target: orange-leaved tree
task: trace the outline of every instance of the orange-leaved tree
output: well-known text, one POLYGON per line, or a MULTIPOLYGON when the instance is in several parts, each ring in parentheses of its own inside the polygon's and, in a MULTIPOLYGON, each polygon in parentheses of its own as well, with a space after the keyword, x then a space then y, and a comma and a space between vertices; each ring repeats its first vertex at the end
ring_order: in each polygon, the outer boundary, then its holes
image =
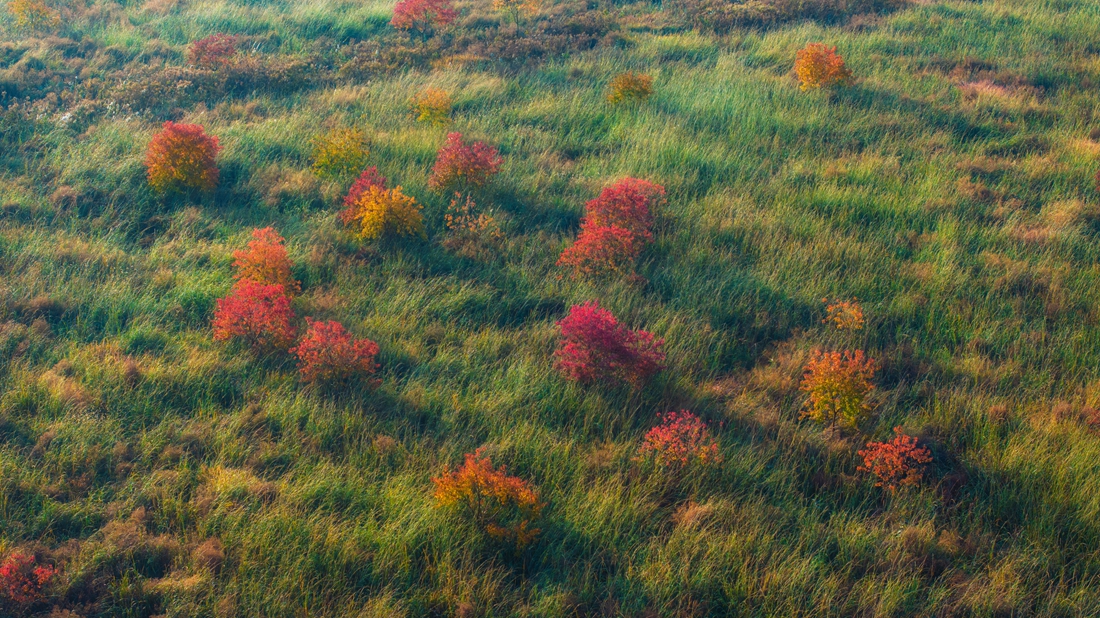
POLYGON ((833 352, 817 351, 806 367, 800 388, 810 395, 803 415, 818 422, 854 428, 869 414, 871 407, 866 398, 874 388, 871 382, 875 371, 874 362, 860 350, 855 351, 833 352))
POLYGON ((216 157, 221 148, 217 137, 208 135, 201 125, 176 123, 169 121, 163 125, 162 131, 154 135, 148 147, 145 158, 148 182, 153 189, 161 193, 189 189, 211 191, 216 187, 219 179, 216 157))
POLYGON ((429 123, 436 126, 441 126, 449 123, 453 103, 451 97, 446 91, 436 88, 429 88, 412 97, 410 103, 417 122, 429 123))
POLYGON ((425 233, 421 205, 411 196, 404 194, 400 186, 387 190, 383 184, 371 184, 363 189, 355 200, 341 215, 341 219, 352 228, 356 236, 365 240, 376 239, 388 234, 403 236, 416 235, 424 237, 425 233))
POLYGON ((42 0, 11 0, 8 4, 8 9, 14 19, 14 24, 17 29, 28 30, 40 30, 55 27, 60 24, 60 13, 49 8, 42 0))
POLYGON ((827 316, 823 323, 833 323, 837 329, 844 330, 860 330, 864 325, 864 316, 862 307, 856 300, 835 300, 830 303, 828 299, 822 299, 826 306, 827 316))
POLYGON ((815 89, 848 84, 851 80, 852 76, 843 59, 836 51, 836 47, 828 47, 821 43, 812 43, 797 52, 794 70, 800 82, 800 88, 804 90, 815 89))
POLYGON ((645 74, 629 71, 617 75, 612 79, 608 101, 613 104, 618 104, 633 101, 643 101, 651 96, 653 92, 653 78, 645 74))
POLYGON ((235 278, 239 280, 246 280, 269 285, 275 284, 282 285, 288 296, 295 296, 300 290, 300 284, 291 273, 292 265, 284 245, 284 238, 271 227, 254 229, 247 249, 234 252, 235 261, 233 265, 236 269, 235 278))
POLYGON ((540 530, 534 526, 540 517, 545 504, 540 501, 538 492, 527 482, 517 477, 508 475, 505 468, 494 468, 489 458, 484 455, 484 448, 479 448, 473 453, 466 454, 463 465, 454 471, 446 470, 440 477, 431 479, 435 486, 434 496, 438 506, 457 509, 472 520, 474 524, 494 538, 512 545, 519 552, 537 538, 540 530))
POLYGON ((876 485, 893 492, 903 487, 920 485, 925 465, 932 461, 931 452, 926 447, 918 446, 917 439, 903 433, 901 427, 894 427, 895 439, 885 442, 868 442, 865 449, 858 451, 858 455, 862 457, 864 462, 857 469, 872 474, 877 478, 876 485))

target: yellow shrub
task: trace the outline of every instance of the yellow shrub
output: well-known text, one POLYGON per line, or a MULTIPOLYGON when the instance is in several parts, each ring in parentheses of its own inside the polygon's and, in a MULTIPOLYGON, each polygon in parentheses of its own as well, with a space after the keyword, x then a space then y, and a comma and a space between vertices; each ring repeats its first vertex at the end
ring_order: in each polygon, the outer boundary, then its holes
POLYGON ((14 16, 15 26, 19 29, 25 29, 34 30, 55 27, 60 24, 60 15, 40 0, 11 0, 8 6, 9 12, 14 16))
POLYGON ((414 96, 411 102, 417 122, 426 122, 438 126, 449 124, 452 107, 452 100, 449 94, 441 89, 430 88, 414 96))
POLYGON ((387 234, 425 236, 421 205, 412 197, 404 194, 400 186, 388 190, 376 185, 365 190, 352 206, 348 223, 355 228, 355 232, 358 237, 366 240, 375 239, 387 234))
POLYGON ((319 177, 325 179, 338 179, 357 174, 365 168, 369 151, 366 144, 366 136, 361 130, 353 128, 346 128, 337 130, 328 135, 322 137, 315 140, 313 155, 314 162, 312 168, 314 173, 319 177))
POLYGON ((653 78, 648 75, 628 71, 618 75, 612 80, 610 93, 607 100, 614 105, 630 100, 643 101, 653 94, 653 78))

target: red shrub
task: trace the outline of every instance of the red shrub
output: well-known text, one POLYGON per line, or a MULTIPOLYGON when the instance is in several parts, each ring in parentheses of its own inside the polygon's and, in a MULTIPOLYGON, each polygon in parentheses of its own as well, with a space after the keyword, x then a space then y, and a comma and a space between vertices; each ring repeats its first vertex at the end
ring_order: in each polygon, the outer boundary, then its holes
POLYGON ((457 16, 457 12, 453 8, 450 0, 400 0, 395 6, 391 24, 398 29, 418 31, 422 33, 430 33, 434 28, 447 25, 453 22, 457 16))
POLYGON ((583 224, 594 226, 617 226, 630 231, 638 238, 647 242, 652 239, 651 230, 653 221, 650 207, 663 200, 665 193, 664 187, 644 180, 633 178, 626 178, 602 190, 600 195, 586 204, 586 216, 583 224))
POLYGON ((586 214, 582 222, 582 228, 574 245, 566 249, 559 258, 558 265, 573 267, 574 272, 583 276, 596 276, 612 273, 621 273, 632 269, 633 263, 646 244, 652 240, 652 217, 651 206, 664 198, 665 191, 663 187, 647 181, 633 178, 626 178, 603 190, 600 196, 586 203, 586 214))
POLYGON ((561 331, 562 345, 556 353, 556 365, 568 379, 585 383, 601 380, 613 379, 639 387, 652 375, 663 368, 664 354, 660 349, 664 341, 656 338, 649 332, 632 330, 618 323, 613 315, 593 301, 572 307, 568 316, 557 323, 561 331))
POLYGON ((252 235, 253 239, 249 242, 247 250, 237 250, 233 255, 236 259, 233 265, 237 270, 235 278, 239 280, 245 280, 267 285, 282 285, 289 296, 300 292, 300 284, 291 274, 292 264, 288 258, 283 238, 271 227, 253 230, 252 235))
POLYGON ((483 454, 484 449, 479 449, 474 453, 466 454, 464 464, 455 471, 446 471, 440 477, 431 479, 435 486, 434 496, 439 506, 460 508, 469 515, 476 525, 498 540, 504 540, 514 544, 517 550, 521 550, 538 536, 540 530, 531 526, 539 517, 545 505, 539 501, 538 492, 527 482, 517 477, 508 475, 504 467, 493 469, 490 459, 483 454))
POLYGON ((288 349, 293 342, 296 334, 292 322, 295 317, 282 285, 267 285, 247 280, 240 280, 227 297, 218 300, 212 325, 215 340, 243 339, 257 349, 288 349))
POLYGON ((236 37, 228 34, 218 33, 192 43, 188 51, 189 60, 194 65, 201 68, 216 69, 227 65, 232 57, 236 52, 236 37))
POLYGON ((366 377, 372 375, 378 367, 375 359, 379 351, 379 345, 368 339, 356 339, 337 321, 315 321, 307 317, 307 332, 290 352, 299 358, 299 370, 304 380, 311 382, 333 382, 358 377, 366 377))
POLYGON ((458 188, 465 189, 472 189, 486 186, 493 176, 498 173, 503 162, 496 148, 479 141, 468 143, 464 141, 461 133, 455 132, 448 134, 446 143, 438 152, 436 161, 429 179, 429 186, 432 190, 440 192, 458 188))
POLYGON ((924 465, 932 460, 930 451, 924 447, 918 447, 916 438, 903 434, 900 427, 894 427, 895 438, 888 442, 869 442, 863 450, 858 451, 858 455, 864 458, 863 464, 857 469, 877 476, 876 486, 884 487, 891 492, 903 486, 917 486, 922 478, 924 465))
POLYGON ((176 123, 169 121, 164 124, 162 131, 154 136, 149 145, 145 159, 148 181, 155 190, 161 192, 191 188, 207 191, 212 190, 217 186, 219 175, 215 160, 220 148, 217 137, 207 135, 200 125, 176 123))
POLYGON ((25 606, 35 603, 43 599, 43 590, 56 573, 56 568, 46 565, 38 565, 34 557, 20 552, 14 552, 0 566, 0 599, 7 599, 16 605, 25 606))
POLYGON ((644 458, 652 458, 660 467, 668 469, 680 469, 691 463, 708 464, 721 462, 721 458, 717 444, 704 422, 689 411, 685 410, 678 412, 668 412, 662 416, 662 423, 647 432, 638 454, 644 458))
POLYGON ((603 226, 599 227, 584 227, 574 243, 564 250, 558 260, 558 265, 572 268, 575 273, 582 276, 596 277, 612 273, 632 272, 634 262, 640 253, 643 245, 632 232, 616 226, 603 226))
POLYGON ((340 212, 339 217, 342 223, 349 224, 356 218, 357 208, 357 203, 363 194, 373 187, 377 187, 383 190, 387 189, 387 179, 379 174, 376 167, 372 166, 363 171, 351 187, 343 202, 346 209, 340 212))

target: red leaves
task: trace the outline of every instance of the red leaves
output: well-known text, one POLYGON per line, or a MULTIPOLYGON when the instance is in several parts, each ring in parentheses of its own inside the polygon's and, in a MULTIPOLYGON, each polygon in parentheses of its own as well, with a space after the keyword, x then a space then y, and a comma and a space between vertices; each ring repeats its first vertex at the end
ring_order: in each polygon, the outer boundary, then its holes
POLYGON ((169 121, 164 124, 162 131, 154 136, 149 144, 145 159, 148 182, 153 189, 159 192, 176 191, 190 188, 211 192, 217 185, 220 176, 214 159, 221 148, 217 137, 207 135, 201 125, 179 124, 169 121))
POLYGON ((349 224, 355 219, 357 203, 363 194, 367 192, 373 187, 377 187, 384 190, 387 188, 387 179, 378 173, 377 167, 373 166, 364 170, 353 184, 343 201, 345 208, 339 215, 341 221, 345 224, 349 224))
POLYGON ((271 226, 260 229, 254 229, 252 233, 253 240, 249 242, 247 250, 239 250, 234 252, 235 261, 233 265, 237 270, 235 278, 239 280, 245 280, 267 285, 281 285, 288 295, 292 296, 300 292, 300 284, 291 274, 292 264, 288 257, 283 238, 271 226))
POLYGON ((663 340, 657 339, 650 333, 642 330, 634 331, 619 323, 611 313, 593 301, 572 307, 568 316, 557 323, 561 331, 562 346, 555 354, 557 367, 568 379, 584 383, 610 379, 630 384, 636 388, 642 386, 648 378, 664 367, 665 354, 660 350, 663 340))
POLYGON ((669 412, 663 415, 661 424, 653 428, 647 433, 639 450, 639 456, 643 458, 651 458, 663 469, 678 470, 692 463, 708 464, 721 462, 721 457, 717 444, 704 422, 689 411, 683 410, 679 412, 669 412))
POLYGON ((14 552, 0 566, 0 599, 6 599, 17 605, 30 605, 43 599, 43 590, 53 578, 57 571, 54 567, 46 565, 38 565, 34 557, 20 552, 14 552))
POLYGON ((303 379, 309 382, 333 382, 358 377, 367 377, 374 373, 378 366, 375 360, 380 348, 375 342, 368 339, 356 339, 337 321, 315 321, 306 317, 307 332, 290 352, 299 358, 299 370, 303 379))
POLYGON ((430 190, 441 192, 454 189, 473 189, 482 187, 488 184, 492 177, 498 173, 503 162, 496 148, 492 147, 481 141, 465 142, 461 133, 453 132, 448 134, 446 144, 437 152, 437 158, 428 182, 430 190))
POLYGON ((634 262, 646 244, 652 240, 652 217, 651 206, 664 198, 665 191, 662 186, 635 178, 626 178, 603 190, 600 196, 586 203, 586 215, 581 224, 581 231, 575 243, 564 250, 559 259, 558 265, 571 267, 576 274, 583 276, 600 276, 612 273, 623 273, 632 272, 634 262))
POLYGON ((538 492, 527 482, 517 477, 508 475, 504 466, 496 470, 482 448, 473 453, 466 454, 463 465, 454 471, 446 471, 440 477, 431 479, 435 487, 434 497, 440 507, 459 507, 465 510, 477 525, 494 538, 511 542, 520 551, 537 537, 539 529, 530 527, 539 517, 545 504, 539 501, 538 492))
POLYGON ((866 448, 857 452, 864 460, 858 470, 872 474, 877 477, 876 486, 883 487, 892 492, 904 486, 918 486, 923 476, 923 466, 932 460, 931 453, 926 447, 918 447, 916 438, 903 434, 900 427, 894 427, 895 438, 888 442, 868 442, 866 448))
POLYGON ((436 27, 447 25, 453 22, 457 16, 457 12, 453 8, 450 0, 401 0, 396 4, 391 22, 392 26, 399 29, 408 30, 429 31, 436 27))
POLYGON ((228 296, 218 300, 212 325, 215 340, 242 339, 258 350, 286 350, 292 345, 297 330, 291 325, 295 317, 282 284, 267 285, 242 278, 234 287, 228 296))
POLYGON ((189 61, 198 68, 215 69, 228 65, 230 59, 236 52, 236 37, 228 34, 218 33, 193 42, 188 51, 189 61))

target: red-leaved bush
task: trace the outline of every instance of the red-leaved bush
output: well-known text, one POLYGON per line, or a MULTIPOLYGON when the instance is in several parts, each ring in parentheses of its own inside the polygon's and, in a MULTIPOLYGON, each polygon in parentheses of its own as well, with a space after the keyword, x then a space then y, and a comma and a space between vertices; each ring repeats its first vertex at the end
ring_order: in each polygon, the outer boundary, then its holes
POLYGON ((924 465, 932 461, 931 453, 927 448, 917 446, 916 438, 904 434, 900 427, 894 427, 895 438, 887 442, 869 442, 864 449, 857 452, 864 459, 863 463, 857 470, 872 474, 877 477, 876 486, 883 487, 892 492, 902 487, 919 485, 922 478, 924 465))
POLYGON ((400 0, 395 6, 391 25, 399 29, 417 31, 426 34, 438 27, 447 25, 453 22, 457 16, 450 0, 400 0))
POLYGON ((169 121, 164 124, 162 131, 153 137, 148 147, 145 159, 148 182, 153 189, 160 192, 190 188, 209 191, 217 186, 219 175, 215 160, 221 148, 217 137, 206 134, 202 126, 193 124, 179 124, 169 121))
POLYGON ((472 519, 475 524, 494 538, 514 544, 516 551, 521 550, 535 539, 541 530, 532 526, 538 519, 545 504, 540 502, 538 492, 527 482, 517 477, 508 475, 504 466, 496 470, 482 448, 472 453, 466 454, 464 464, 455 471, 446 470, 440 477, 431 479, 435 486, 434 496, 439 507, 459 508, 472 519))
POLYGON ((593 301, 571 307, 568 315, 557 323, 561 333, 561 346, 555 353, 557 367, 568 379, 584 383, 590 383, 597 380, 614 380, 629 384, 637 388, 643 385, 648 378, 664 367, 665 355, 660 349, 664 342, 645 330, 632 330, 618 322, 611 312, 601 308, 597 302, 593 301))
POLYGON ((429 187, 434 191, 441 192, 457 189, 473 189, 482 187, 488 184, 492 177, 498 173, 503 162, 496 148, 479 141, 465 142, 461 133, 453 132, 448 134, 445 145, 439 149, 429 182, 429 187))
POLYGON ((559 259, 558 265, 571 267, 577 275, 594 276, 632 271, 634 262, 646 244, 652 240, 652 206, 664 198, 665 191, 662 186, 635 178, 626 178, 603 190, 599 196, 586 204, 586 213, 581 225, 581 231, 575 243, 564 250, 559 259))
POLYGON ((236 52, 237 37, 219 32, 194 42, 189 46, 188 56, 191 63, 196 67, 210 69, 216 69, 227 65, 232 57, 236 52))
POLYGON ((334 382, 355 378, 372 376, 378 366, 375 360, 380 348, 373 340, 355 338, 337 321, 314 321, 307 317, 307 332, 290 351, 298 357, 299 370, 303 380, 310 382, 334 382))
POLYGON ((247 250, 239 250, 234 252, 235 261, 233 265, 237 270, 234 278, 269 285, 282 285, 288 295, 292 296, 300 292, 300 284, 291 274, 292 264, 288 257, 283 238, 271 226, 260 229, 254 229, 247 250))
POLYGON ((6 560, 0 565, 0 599, 5 599, 16 606, 27 606, 43 600, 43 590, 49 583, 56 573, 56 569, 48 565, 39 565, 34 557, 20 552, 15 552, 8 556, 6 560))
POLYGON ((669 412, 663 415, 661 424, 653 428, 647 433, 639 450, 639 456, 644 459, 652 459, 659 467, 676 471, 694 462, 703 465, 721 462, 721 457, 717 444, 704 422, 689 411, 683 410, 679 412, 669 412))
POLYGON ((371 166, 363 171, 353 184, 343 201, 345 209, 338 214, 342 223, 349 224, 356 218, 357 210, 357 204, 361 197, 373 187, 377 187, 383 190, 387 189, 387 179, 378 172, 377 167, 371 166))
POLYGON ((256 349, 287 350, 294 342, 296 331, 292 324, 295 317, 283 285, 269 285, 241 279, 226 297, 217 300, 214 318, 212 324, 215 340, 242 339, 256 349))

